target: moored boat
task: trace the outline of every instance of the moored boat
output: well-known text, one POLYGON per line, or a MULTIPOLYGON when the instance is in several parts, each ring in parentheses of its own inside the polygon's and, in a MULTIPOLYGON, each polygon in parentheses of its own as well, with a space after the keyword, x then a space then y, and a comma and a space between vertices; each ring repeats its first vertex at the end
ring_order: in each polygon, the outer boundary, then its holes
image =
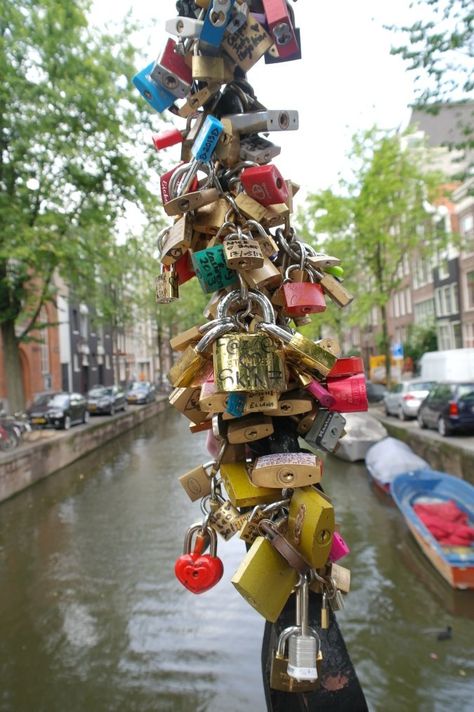
POLYGON ((411 471, 425 469, 429 469, 428 463, 422 458, 415 454, 408 444, 402 441, 392 437, 387 437, 382 440, 374 444, 367 452, 365 458, 366 467, 373 483, 376 486, 385 493, 389 495, 391 484, 397 475, 411 471))
POLYGON ((462 589, 474 589, 474 487, 465 481, 453 476, 427 468, 398 475, 391 484, 391 493, 409 528, 423 552, 437 570, 452 587, 462 589))
POLYGON ((335 456, 346 461, 353 462, 364 459, 370 447, 387 436, 387 432, 385 428, 378 419, 366 412, 343 413, 343 415, 346 420, 344 428, 346 434, 340 439, 337 447, 334 453, 335 456))

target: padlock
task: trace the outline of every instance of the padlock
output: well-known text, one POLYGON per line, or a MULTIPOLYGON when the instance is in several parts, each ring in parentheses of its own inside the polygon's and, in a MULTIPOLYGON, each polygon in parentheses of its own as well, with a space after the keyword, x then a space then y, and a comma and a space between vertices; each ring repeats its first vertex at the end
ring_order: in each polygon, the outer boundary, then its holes
POLYGON ((226 409, 226 413, 234 417, 241 417, 244 413, 244 408, 246 400, 246 393, 232 392, 228 394, 226 409))
POLYGON ((285 0, 262 0, 269 31, 274 40, 278 53, 279 57, 286 58, 298 54, 299 50, 299 46, 289 12, 288 6, 285 0))
POLYGON ((192 57, 192 76, 195 81, 203 81, 215 83, 224 83, 225 77, 225 69, 224 58, 222 57, 194 54, 192 57))
POLYGON ((364 365, 361 357, 344 357, 338 359, 329 373, 327 377, 334 378, 341 378, 355 375, 360 373, 364 373, 364 365))
POLYGON ((320 640, 318 635, 309 625, 309 583, 307 577, 303 576, 297 594, 299 597, 299 614, 301 618, 299 630, 291 633, 288 638, 288 663, 287 672, 289 676, 299 681, 307 681, 309 682, 318 680, 317 658, 320 650, 320 640))
POLYGON ((245 514, 241 514, 232 504, 230 501, 222 501, 219 505, 211 514, 210 518, 210 522, 213 528, 227 541, 240 531, 246 519, 245 514))
POLYGON ((235 0, 212 0, 205 15, 203 27, 199 39, 200 45, 209 46, 212 48, 219 48, 222 42, 226 28, 231 19, 231 13, 235 0))
POLYGON ((299 127, 299 118, 298 111, 294 110, 266 110, 252 112, 226 115, 224 118, 229 119, 232 125, 232 128, 242 134, 253 134, 258 132, 281 131, 286 131, 297 130, 299 127))
POLYGON ((336 278, 331 275, 315 269, 313 271, 321 286, 325 294, 327 294, 336 305, 341 308, 347 306, 352 302, 354 298, 336 278))
POLYGON ((210 100, 219 90, 220 86, 220 82, 208 82, 207 85, 188 95, 184 104, 179 108, 177 113, 183 118, 187 118, 210 100))
POLYGON ((154 62, 152 62, 134 76, 132 81, 135 86, 148 103, 159 113, 172 106, 176 98, 173 94, 160 84, 155 83, 149 76, 152 71, 154 66, 154 62))
POLYGON ((248 219, 252 219, 259 223, 264 227, 269 228, 275 227, 284 223, 289 214, 287 206, 283 204, 278 204, 267 207, 252 198, 244 193, 239 193, 235 199, 235 203, 239 212, 248 219))
POLYGON ((227 168, 232 168, 238 164, 240 160, 240 136, 238 132, 233 130, 230 121, 226 119, 221 119, 224 128, 223 132, 217 145, 215 151, 215 159, 218 160, 221 165, 227 168))
POLYGON ((235 507, 253 507, 257 505, 272 503, 281 498, 279 491, 273 488, 264 488, 255 486, 250 480, 245 463, 241 461, 236 463, 221 463, 220 472, 225 489, 229 499, 235 507))
POLYGON ((190 527, 184 542, 184 553, 175 562, 175 574, 182 585, 193 593, 198 594, 205 592, 217 584, 223 575, 223 563, 216 554, 217 550, 217 537, 215 531, 209 526, 204 532, 200 524, 190 527), (202 554, 204 543, 204 536, 205 532, 210 538, 210 554, 202 554), (193 548, 192 546, 192 538, 195 533, 197 534, 193 548))
POLYGON ((206 293, 214 292, 228 286, 232 286, 238 281, 238 277, 235 271, 228 268, 225 260, 224 249, 222 245, 215 245, 207 249, 194 252, 192 256, 192 260, 197 277, 202 289, 206 293))
POLYGON ((191 89, 193 79, 191 71, 189 67, 182 56, 175 51, 176 44, 175 40, 169 38, 162 53, 155 63, 150 73, 150 77, 152 81, 163 86, 177 98, 185 98, 191 89))
POLYGON ((267 206, 278 203, 286 203, 288 196, 288 188, 279 170, 272 164, 267 165, 244 168, 240 175, 240 181, 246 193, 263 205, 267 206))
POLYGON ((247 443, 267 437, 273 433, 273 426, 272 419, 267 416, 253 414, 243 417, 229 423, 227 434, 229 442, 234 444, 243 443, 247 443))
POLYGON ((226 32, 231 33, 231 34, 239 30, 246 22, 249 15, 249 8, 248 3, 244 0, 236 0, 231 13, 231 18, 226 27, 226 32))
POLYGON ((298 574, 274 548, 265 537, 257 537, 230 581, 245 599, 253 607, 266 619, 272 622, 277 620, 298 580, 298 574))
POLYGON ((257 134, 251 134, 240 139, 240 158, 244 161, 251 161, 263 165, 270 162, 274 158, 278 156, 281 152, 281 147, 280 147, 265 139, 257 134))
POLYGON ((170 339, 170 346, 173 351, 182 351, 186 349, 189 345, 193 345, 199 341, 202 337, 203 333, 200 326, 193 326, 185 331, 178 334, 170 339))
POLYGON ((317 252, 316 250, 312 250, 305 256, 305 261, 308 266, 319 270, 323 269, 325 270, 329 267, 339 265, 341 260, 339 258, 327 254, 322 252, 317 252))
POLYGON ((263 519, 259 525, 260 533, 264 535, 278 552, 287 562, 290 566, 301 574, 309 573, 310 566, 301 555, 298 551, 279 530, 277 524, 267 519, 263 519))
POLYGON ((310 681, 305 680, 299 681, 294 678, 289 676, 287 671, 288 665, 288 656, 285 651, 288 635, 285 639, 281 637, 285 631, 280 636, 278 646, 271 663, 270 678, 270 687, 275 690, 296 693, 312 692, 320 687, 320 680, 322 668, 323 658, 321 650, 319 650, 316 660, 316 664, 318 672, 318 679, 310 681))
POLYGON ((263 323, 260 328, 278 339, 280 339, 286 344, 285 353, 290 361, 297 364, 298 367, 303 366, 310 370, 316 370, 324 376, 328 374, 336 361, 336 357, 332 354, 297 332, 291 333, 278 326, 271 324, 263 323))
POLYGON ((264 256, 263 266, 257 269, 243 272, 241 276, 252 289, 257 289, 261 290, 265 288, 270 289, 279 285, 281 281, 281 273, 271 260, 268 257, 264 256))
POLYGON ((164 268, 159 276, 158 274, 155 282, 156 296, 156 302, 160 304, 165 304, 173 302, 179 298, 179 291, 177 279, 174 271, 170 268, 164 268))
POLYGON ((179 286, 185 283, 194 277, 195 273, 192 267, 191 255, 189 252, 185 252, 174 264, 174 269, 177 280, 179 286))
POLYGON ((183 167, 183 173, 177 188, 177 196, 187 193, 199 169, 210 164, 215 148, 223 131, 223 126, 219 119, 209 114, 208 114, 205 119, 191 148, 192 159, 185 172, 183 167))
POLYGON ((328 575, 332 578, 338 590, 346 594, 350 592, 351 577, 351 573, 349 569, 342 566, 333 562, 332 561, 328 575))
POLYGON ((294 488, 319 483, 322 476, 322 462, 316 455, 299 452, 297 453, 284 453, 272 454, 257 458, 250 471, 250 480, 257 486, 283 488, 294 488))
POLYGON ((263 255, 270 258, 278 256, 278 246, 272 236, 257 222, 251 219, 248 219, 244 227, 246 229, 250 229, 254 237, 258 242, 263 255))
POLYGON ((197 232, 209 235, 215 235, 219 230, 224 222, 229 209, 229 204, 225 199, 220 198, 213 203, 200 208, 194 212, 194 226, 197 232))
POLYGON ((341 378, 327 378, 327 387, 329 392, 334 396, 335 401, 329 409, 345 412, 356 412, 368 410, 368 405, 365 374, 361 373, 341 378))
POLYGON ((175 388, 169 396, 169 403, 181 413, 195 424, 202 423, 208 417, 208 413, 201 411, 199 407, 200 387, 196 387, 192 388, 175 388))
MULTIPOLYGON (((162 201, 163 205, 170 202, 173 197, 170 192, 170 184, 174 174, 183 164, 182 162, 178 165, 171 169, 164 174, 160 176, 160 188, 162 201)), ((191 186, 190 190, 193 191, 197 190, 198 186, 197 178, 191 186)))
POLYGON ((173 264, 191 247, 192 227, 188 214, 180 218, 170 227, 166 229, 159 240, 159 248, 161 255, 161 260, 162 264, 167 265, 173 264))
POLYGON ((201 385, 210 375, 212 371, 212 364, 210 360, 210 354, 207 356, 207 351, 215 339, 221 334, 223 335, 235 327, 232 323, 221 323, 210 329, 201 339, 195 347, 188 346, 175 364, 171 367, 168 378, 174 387, 190 387, 196 385, 201 385))
POLYGON ((221 413, 225 411, 227 406, 228 394, 220 392, 217 389, 214 380, 203 382, 201 387, 201 391, 199 403, 199 407, 204 411, 210 413, 221 413))
POLYGON ((178 16, 166 21, 165 25, 165 29, 168 33, 184 39, 198 39, 202 30, 204 22, 203 20, 182 16, 178 16))
POLYGON ((326 564, 331 549, 333 533, 335 528, 334 510, 332 504, 316 489, 312 487, 296 488, 289 504, 288 526, 287 535, 290 541, 310 564, 312 568, 320 568, 326 564))
POLYGON ((326 310, 326 306, 323 291, 320 285, 315 283, 310 278, 310 281, 292 281, 290 275, 299 269, 297 265, 292 265, 285 271, 285 279, 282 285, 281 289, 284 302, 283 311, 286 315, 299 317, 314 313, 320 313, 326 310))
POLYGON ((311 411, 313 404, 313 399, 303 392, 293 390, 288 393, 284 393, 280 398, 277 404, 274 408, 270 408, 264 409, 264 413, 273 417, 280 417, 285 416, 300 415, 311 411))
POLYGON ((253 270, 261 268, 264 263, 264 257, 260 248, 259 242, 240 230, 233 232, 226 236, 223 242, 224 254, 227 265, 230 269, 241 271, 253 270))
POLYGON ((340 357, 341 353, 341 348, 339 342, 336 338, 331 337, 327 337, 322 339, 316 340, 315 343, 322 348, 331 353, 338 358, 340 357))
POLYGON ((281 56, 279 53, 279 49, 276 44, 271 47, 265 55, 264 58, 266 64, 272 64, 296 60, 301 59, 302 55, 301 48, 301 30, 297 27, 293 27, 295 39, 296 39, 297 49, 294 53, 286 56, 281 56))
POLYGON ((209 468, 215 463, 211 462, 194 468, 183 475, 179 477, 179 481, 188 495, 192 502, 198 500, 211 494, 211 480, 208 472, 209 468))
POLYGON ((193 434, 207 431, 211 429, 212 425, 211 420, 209 414, 207 414, 207 418, 201 422, 197 424, 189 423, 188 427, 190 432, 193 434))
POLYGON ((222 47, 225 51, 245 73, 262 57, 273 44, 273 40, 258 21, 249 13, 245 23, 236 31, 226 33, 222 42, 222 47))
POLYGON ((319 410, 318 405, 314 404, 310 412, 301 416, 298 420, 297 431, 299 435, 304 437, 306 433, 310 430, 318 414, 319 410))
POLYGON ((153 144, 157 151, 164 149, 169 147, 183 142, 184 138, 184 132, 174 127, 173 128, 164 130, 157 134, 152 134, 152 140, 153 144))
POLYGON ((328 558, 331 563, 335 563, 336 562, 350 553, 350 549, 344 539, 340 533, 335 531, 333 535, 333 540, 328 558))
POLYGON ((324 407, 330 407, 335 401, 334 396, 317 380, 308 374, 302 372, 298 374, 298 379, 305 389, 324 407))
POLYGON ((343 436, 346 419, 338 412, 332 412, 324 409, 320 409, 309 429, 306 433, 302 433, 306 443, 311 446, 317 448, 322 449, 328 452, 334 452, 340 438, 343 436))
POLYGON ((244 399, 243 414, 262 413, 265 411, 269 411, 273 409, 278 408, 278 404, 280 393, 275 391, 265 391, 258 393, 250 393, 244 395, 244 399))
POLYGON ((163 205, 163 207, 167 215, 172 216, 178 215, 195 210, 203 206, 214 202, 220 197, 216 188, 210 188, 209 189, 194 191, 171 199, 163 205))

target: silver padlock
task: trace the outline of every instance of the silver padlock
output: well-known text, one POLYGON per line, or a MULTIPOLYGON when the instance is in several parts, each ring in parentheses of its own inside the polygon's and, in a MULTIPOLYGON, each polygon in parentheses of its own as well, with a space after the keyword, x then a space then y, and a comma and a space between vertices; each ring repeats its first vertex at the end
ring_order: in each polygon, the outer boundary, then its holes
POLYGON ((296 130, 299 128, 299 118, 298 111, 294 110, 268 110, 246 113, 231 114, 223 117, 230 120, 233 130, 243 134, 259 133, 257 132, 296 130))
POLYGON ((340 413, 321 409, 315 419, 308 433, 304 436, 304 440, 310 445, 316 448, 320 448, 330 452, 334 451, 343 433, 346 420, 340 413))
POLYGON ((316 662, 320 647, 320 641, 319 637, 314 630, 309 627, 309 584, 307 578, 303 576, 297 594, 299 601, 299 614, 301 618, 301 622, 298 632, 294 632, 289 635, 288 642, 288 666, 287 671, 289 676, 301 681, 305 680, 310 681, 314 681, 318 679, 318 672, 316 662))

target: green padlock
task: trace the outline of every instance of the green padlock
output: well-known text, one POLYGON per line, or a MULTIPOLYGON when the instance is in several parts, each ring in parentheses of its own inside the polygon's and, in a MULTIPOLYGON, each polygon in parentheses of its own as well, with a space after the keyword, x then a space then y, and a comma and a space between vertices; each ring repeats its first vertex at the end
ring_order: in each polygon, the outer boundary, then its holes
POLYGON ((238 276, 235 270, 229 269, 225 259, 223 246, 221 244, 192 253, 192 261, 196 275, 202 288, 205 293, 211 293, 231 285, 235 285, 238 281, 238 276))

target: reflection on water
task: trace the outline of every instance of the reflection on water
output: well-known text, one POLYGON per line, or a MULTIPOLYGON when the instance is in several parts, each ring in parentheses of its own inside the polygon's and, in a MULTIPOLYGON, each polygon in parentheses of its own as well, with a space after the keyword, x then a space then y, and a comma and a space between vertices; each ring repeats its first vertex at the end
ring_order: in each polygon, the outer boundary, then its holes
MULTIPOLYGON (((239 539, 218 543, 225 567, 224 578, 215 588, 201 596, 193 596, 175 581, 172 564, 182 548, 185 529, 199 518, 199 506, 190 502, 176 479, 200 461, 208 460, 202 435, 188 436, 186 424, 174 413, 165 413, 0 506, 0 711, 19 712, 59 711, 190 712, 265 712, 260 672, 260 648, 264 621, 239 596, 229 581, 244 552, 239 539)), ((334 500, 341 530, 353 550, 346 563, 352 568, 352 593, 338 618, 370 705, 373 710, 470 710, 474 693, 472 653, 474 596, 470 593, 451 591, 415 547, 396 508, 372 490, 362 467, 326 458, 325 487, 334 500), (436 630, 453 626, 453 640, 437 642, 436 630)))

